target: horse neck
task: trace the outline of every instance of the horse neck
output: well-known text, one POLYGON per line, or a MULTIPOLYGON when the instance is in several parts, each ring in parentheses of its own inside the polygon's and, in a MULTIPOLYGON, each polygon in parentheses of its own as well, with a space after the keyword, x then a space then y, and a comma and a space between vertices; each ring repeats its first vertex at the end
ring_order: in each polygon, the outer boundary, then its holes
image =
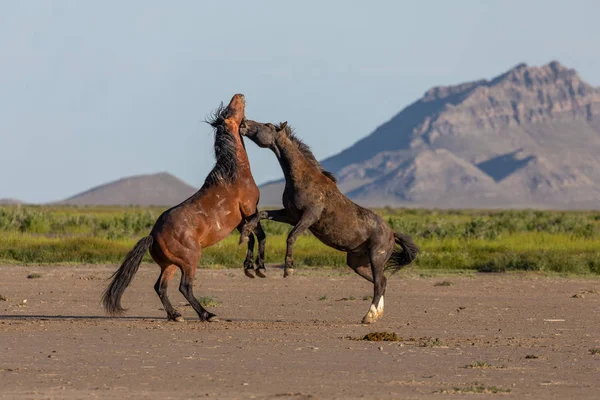
POLYGON ((308 163, 305 157, 293 142, 284 134, 278 136, 275 142, 275 153, 284 174, 286 181, 291 182, 300 180, 302 173, 302 168, 307 163, 308 163))
MULTIPOLYGON (((215 142, 215 147, 216 161, 215 165, 207 177, 204 184, 201 188, 198 193, 204 193, 205 190, 216 185, 236 185, 247 180, 252 177, 248 157, 245 150, 243 142, 239 136, 231 135, 226 138, 234 143, 222 143, 221 146, 227 146, 221 149, 220 145, 215 142)), ((220 140, 226 137, 220 137, 220 140)), ((226 133, 218 133, 225 135, 226 133)))
POLYGON ((238 169, 238 173, 242 176, 246 177, 247 175, 251 175, 250 167, 250 163, 248 157, 244 144, 240 136, 235 136, 237 146, 236 151, 236 164, 238 169))

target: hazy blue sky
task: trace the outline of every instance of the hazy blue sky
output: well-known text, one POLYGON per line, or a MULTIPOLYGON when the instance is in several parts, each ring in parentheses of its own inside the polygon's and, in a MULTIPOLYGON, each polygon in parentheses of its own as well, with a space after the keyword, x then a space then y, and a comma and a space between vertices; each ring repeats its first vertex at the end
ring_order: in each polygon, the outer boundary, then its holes
MULTIPOLYGON (((168 171, 198 187, 213 164, 211 129, 201 122, 210 111, 239 91, 247 96, 247 117, 267 121, 288 120, 320 159, 336 153, 366 135, 424 93, 429 87, 494 76, 521 62, 539 66, 555 59, 578 70, 589 83, 600 86, 600 2, 594 1, 331 1, 105 1, 0 1, 0 197, 14 197, 31 202, 44 202, 64 198, 98 184, 134 174, 168 171)), ((272 153, 247 143, 253 170, 258 183, 282 175, 272 153)))

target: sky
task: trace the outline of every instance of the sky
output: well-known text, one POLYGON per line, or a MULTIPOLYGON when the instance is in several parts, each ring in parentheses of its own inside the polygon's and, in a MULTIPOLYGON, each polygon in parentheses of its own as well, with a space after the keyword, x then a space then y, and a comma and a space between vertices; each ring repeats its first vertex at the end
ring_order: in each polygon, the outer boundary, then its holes
MULTIPOLYGON (((246 94, 246 117, 260 121, 288 121, 319 159, 334 155, 371 132, 433 87, 493 77, 522 62, 538 66, 556 60, 578 71, 585 81, 600 86, 600 2, 594 1, 426 1, 222 1, 218 2, 138 0, 68 1, 35 0, 21 1, 0 0, 0 198, 9 197, 35 203, 58 201, 94 186, 127 176, 166 171, 199 188, 214 163, 212 130, 202 120, 223 101, 227 103, 235 92, 246 94)), ((272 152, 246 143, 255 180, 260 183, 283 176, 272 152)))

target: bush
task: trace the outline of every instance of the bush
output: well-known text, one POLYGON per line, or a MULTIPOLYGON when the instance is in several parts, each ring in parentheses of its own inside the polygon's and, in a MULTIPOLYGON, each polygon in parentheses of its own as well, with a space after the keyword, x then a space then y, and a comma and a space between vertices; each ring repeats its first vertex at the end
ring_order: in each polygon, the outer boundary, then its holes
MULTIPOLYGON (((462 269, 490 272, 521 271, 549 271, 563 273, 587 273, 600 274, 600 212, 565 212, 522 210, 450 210, 396 209, 385 208, 378 211, 393 230, 410 234, 422 250, 413 265, 417 268, 457 270, 462 269)), ((0 206, 0 258, 5 262, 32 263, 57 263, 62 262, 119 264, 140 237, 148 234, 163 209, 152 207, 130 207, 0 206)), ((308 232, 294 244, 295 265, 312 267, 327 266, 345 268, 346 254, 324 245, 308 232)), ((200 266, 223 266, 241 268, 248 247, 238 245, 239 233, 235 230, 231 236, 211 247, 203 250, 200 266)), ((262 221, 267 236, 266 262, 280 264, 284 262, 287 235, 292 226, 271 221, 262 221)), ((152 261, 148 253, 144 261, 152 261)))

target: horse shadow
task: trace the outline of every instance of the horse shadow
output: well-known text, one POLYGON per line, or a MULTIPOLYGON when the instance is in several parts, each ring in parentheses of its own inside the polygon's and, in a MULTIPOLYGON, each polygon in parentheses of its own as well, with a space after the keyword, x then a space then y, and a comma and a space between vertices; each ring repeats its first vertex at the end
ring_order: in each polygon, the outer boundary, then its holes
POLYGON ((165 318, 146 316, 120 316, 116 317, 112 316, 90 315, 30 315, 9 314, 5 315, 0 315, 0 321, 36 320, 42 321, 61 320, 160 320, 165 318))
MULTIPOLYGON (((165 318, 157 316, 114 316, 92 315, 41 315, 43 314, 33 315, 5 314, 7 315, 0 315, 0 321, 68 321, 72 320, 87 321, 106 321, 110 320, 121 321, 144 321, 165 322, 174 323, 165 318)), ((301 321, 285 321, 281 319, 239 318, 222 318, 214 324, 241 323, 298 323, 301 321)), ((186 317, 185 322, 201 322, 199 318, 186 317)))

